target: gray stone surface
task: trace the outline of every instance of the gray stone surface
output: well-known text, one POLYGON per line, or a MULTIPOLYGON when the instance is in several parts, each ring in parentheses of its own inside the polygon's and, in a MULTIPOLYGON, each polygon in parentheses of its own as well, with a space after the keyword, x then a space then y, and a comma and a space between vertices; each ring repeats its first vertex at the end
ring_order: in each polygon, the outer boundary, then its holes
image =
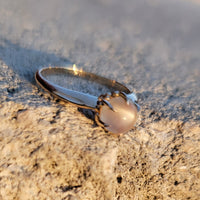
MULTIPOLYGON (((0 199, 6 200, 17 199, 56 199, 79 200, 111 199, 122 200, 159 199, 196 200, 200 198, 200 76, 200 5, 198 1, 174 0, 163 1, 159 0, 140 1, 136 0, 73 0, 52 0, 32 1, 20 0, 16 1, 8 0, 0 0, 0 199), (142 108, 136 126, 124 136, 116 137, 107 134, 90 119, 74 106, 54 99, 35 85, 34 74, 37 69, 42 66, 68 65, 70 63, 77 63, 78 68, 111 78, 123 83, 137 93, 142 108)), ((81 88, 75 82, 73 87, 81 88)), ((88 88, 86 83, 83 87, 88 88)))

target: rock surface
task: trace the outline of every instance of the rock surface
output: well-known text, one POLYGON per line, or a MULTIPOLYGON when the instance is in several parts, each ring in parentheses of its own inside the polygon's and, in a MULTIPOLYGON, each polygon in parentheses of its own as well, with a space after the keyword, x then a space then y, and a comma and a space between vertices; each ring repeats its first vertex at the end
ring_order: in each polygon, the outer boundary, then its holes
MULTIPOLYGON (((112 199, 116 200, 171 199, 183 200, 187 199, 196 200, 200 198, 200 72, 200 42, 199 38, 200 30, 200 5, 198 1, 174 0, 165 1, 157 0, 123 0, 77 0, 73 1, 61 0, 24 1, 0 0, 0 176, 0 199, 4 200, 43 199, 81 200, 112 199), (68 65, 69 61, 77 64, 79 68, 122 82, 138 95, 141 108, 136 126, 126 134, 120 137, 115 137, 106 133, 90 119, 91 112, 86 113, 75 106, 54 99, 48 94, 36 86, 34 79, 34 73, 40 66, 57 65, 68 65)), ((78 85, 71 80, 66 80, 73 88, 93 91, 92 85, 78 85)))

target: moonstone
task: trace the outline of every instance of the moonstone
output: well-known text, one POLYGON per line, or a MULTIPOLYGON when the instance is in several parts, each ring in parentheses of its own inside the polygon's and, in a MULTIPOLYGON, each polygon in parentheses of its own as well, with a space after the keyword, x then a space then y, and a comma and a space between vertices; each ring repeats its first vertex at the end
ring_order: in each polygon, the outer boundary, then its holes
POLYGON ((101 121, 107 125, 109 126, 105 128, 112 133, 120 134, 118 133, 124 133, 128 131, 132 128, 136 121, 137 115, 137 106, 133 103, 135 102, 129 101, 127 102, 123 97, 119 96, 118 97, 114 97, 109 100, 109 103, 112 105, 113 109, 113 110, 108 107, 108 105, 104 104, 101 109, 100 116, 99 116, 101 121))

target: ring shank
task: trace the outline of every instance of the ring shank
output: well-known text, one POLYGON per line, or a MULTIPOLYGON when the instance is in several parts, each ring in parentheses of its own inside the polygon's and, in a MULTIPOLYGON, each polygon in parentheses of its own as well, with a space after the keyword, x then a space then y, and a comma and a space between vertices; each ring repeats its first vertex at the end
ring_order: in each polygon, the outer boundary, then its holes
POLYGON ((72 103, 80 107, 92 109, 95 109, 98 98, 98 97, 92 95, 77 91, 68 89, 64 87, 62 87, 48 80, 47 80, 46 76, 51 75, 69 75, 75 77, 79 77, 83 79, 91 81, 107 87, 109 88, 111 93, 112 92, 117 91, 127 93, 125 94, 129 94, 131 93, 129 89, 123 85, 118 82, 99 76, 95 74, 86 72, 81 70, 75 70, 64 67, 47 67, 40 69, 36 72, 35 77, 36 80, 39 85, 46 90, 55 96, 65 101, 71 102, 72 103))

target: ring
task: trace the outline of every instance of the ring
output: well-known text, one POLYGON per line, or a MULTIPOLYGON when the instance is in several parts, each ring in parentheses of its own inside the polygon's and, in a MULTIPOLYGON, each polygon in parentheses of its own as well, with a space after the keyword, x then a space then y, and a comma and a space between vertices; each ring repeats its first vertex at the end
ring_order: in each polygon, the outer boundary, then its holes
POLYGON ((137 99, 136 94, 130 91, 127 87, 116 81, 105 78, 82 70, 78 70, 74 64, 73 68, 61 67, 48 67, 42 68, 37 71, 35 75, 36 82, 43 88, 53 95, 57 97, 62 100, 72 103, 79 107, 93 110, 95 113, 95 120, 98 125, 104 128, 104 130, 111 133, 118 134, 124 133, 130 130, 136 122, 137 117, 137 113, 140 108, 137 103, 137 99), (99 97, 79 91, 68 89, 59 85, 54 83, 46 78, 48 76, 52 76, 55 75, 61 76, 65 75, 83 79, 92 83, 99 84, 109 89, 108 93, 99 95, 99 97))

